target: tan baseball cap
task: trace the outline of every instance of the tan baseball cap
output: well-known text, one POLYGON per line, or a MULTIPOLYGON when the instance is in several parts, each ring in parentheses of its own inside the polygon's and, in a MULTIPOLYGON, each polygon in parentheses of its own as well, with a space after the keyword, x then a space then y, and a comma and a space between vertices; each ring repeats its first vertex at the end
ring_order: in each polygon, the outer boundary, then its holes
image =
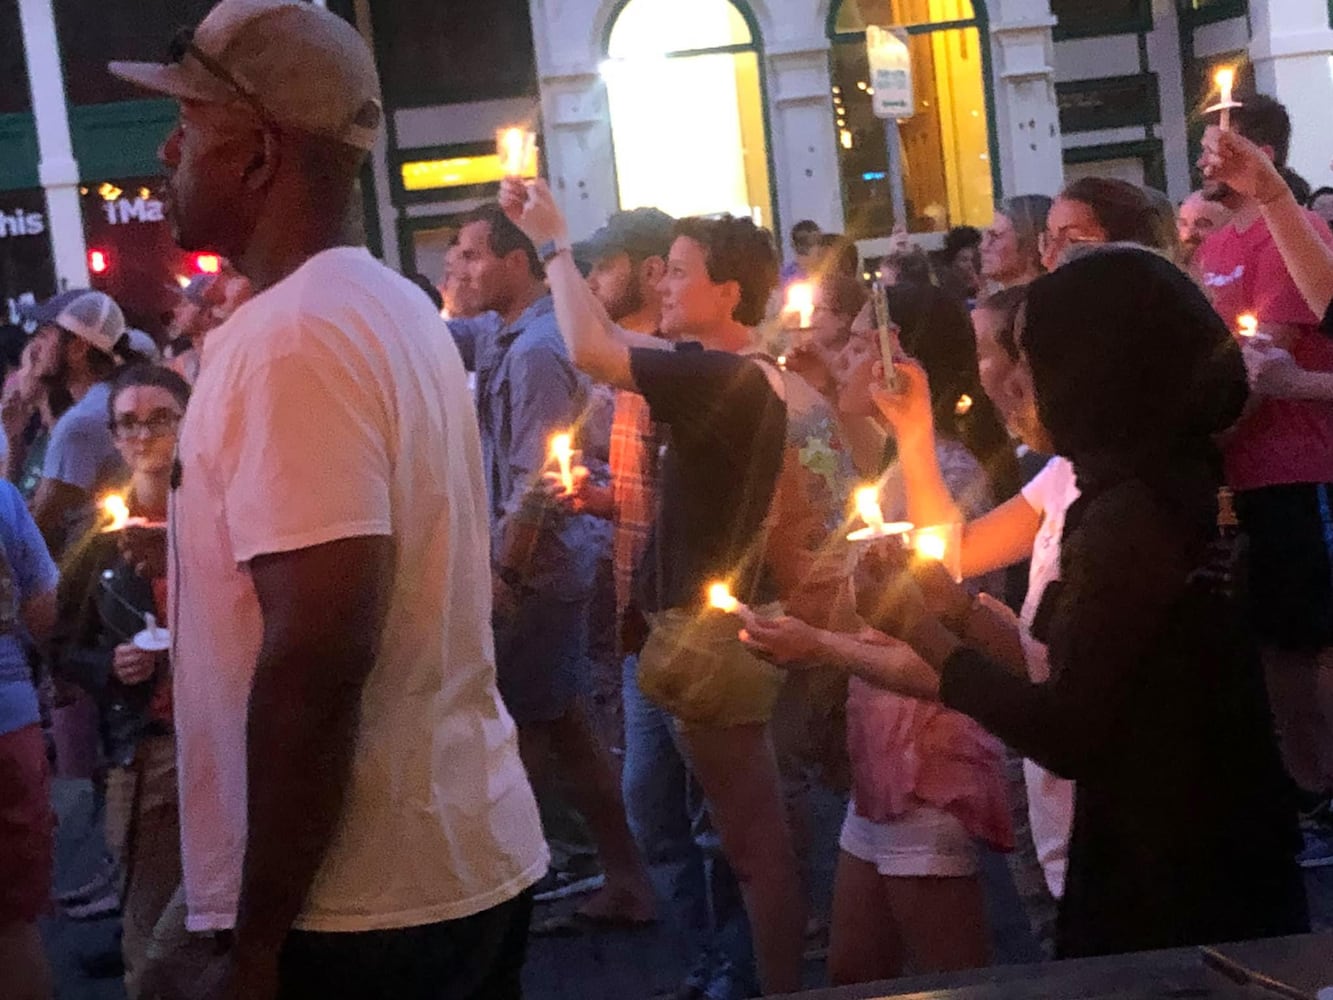
POLYGON ((247 105, 265 120, 370 151, 376 141, 383 116, 379 79, 373 56, 362 36, 342 18, 314 4, 297 0, 221 0, 193 32, 183 32, 173 41, 169 63, 112 61, 108 67, 111 74, 152 91, 194 103, 247 105))

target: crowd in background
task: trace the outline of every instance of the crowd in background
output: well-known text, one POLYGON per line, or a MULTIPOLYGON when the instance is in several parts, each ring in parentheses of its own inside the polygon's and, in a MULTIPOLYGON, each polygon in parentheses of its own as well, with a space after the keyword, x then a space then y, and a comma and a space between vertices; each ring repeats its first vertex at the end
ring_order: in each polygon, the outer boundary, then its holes
POLYGON ((1296 933, 1309 927, 1300 868, 1333 864, 1333 505, 1333 242, 1328 188, 1313 192, 1284 166, 1292 123, 1279 103, 1253 94, 1205 141, 1204 187, 1181 203, 1120 179, 1082 177, 1057 194, 1008 198, 985 231, 956 227, 929 253, 904 232, 866 261, 852 240, 798 222, 785 265, 772 235, 747 219, 625 211, 576 244, 545 181, 505 180, 498 202, 467 217, 438 282, 393 274, 372 259, 344 213, 379 120, 374 64, 351 28, 309 4, 222 2, 177 65, 116 64, 124 78, 183 100, 182 123, 162 147, 181 246, 222 252, 231 263, 182 287, 168 313, 128 316, 103 292, 70 289, 33 308, 6 345, 2 418, 8 479, 0 488, 0 962, 23 998, 51 994, 36 926, 54 886, 49 769, 91 772, 109 853, 93 879, 58 898, 71 919, 122 913, 121 953, 103 959, 132 996, 516 997, 527 935, 673 923, 696 958, 673 997, 721 1000, 800 990, 810 913, 808 796, 814 783, 846 798, 829 929, 828 977, 836 985, 984 966, 990 959, 979 848, 1006 852, 1028 919, 1051 957, 1083 956, 1296 933), (573 916, 529 928, 533 896, 569 891, 580 873, 549 861, 565 812, 585 822, 602 872, 573 916), (242 73, 197 46, 275 33, 303 52, 295 63, 258 51, 242 73), (315 74, 338 112, 275 97, 315 74), (882 521, 940 532, 939 558, 885 530, 882 521))

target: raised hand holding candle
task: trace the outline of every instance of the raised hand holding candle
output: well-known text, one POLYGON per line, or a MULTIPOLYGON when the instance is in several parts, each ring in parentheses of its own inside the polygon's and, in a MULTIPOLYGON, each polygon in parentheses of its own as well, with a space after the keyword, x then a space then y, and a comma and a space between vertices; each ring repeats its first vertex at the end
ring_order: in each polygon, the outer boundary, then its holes
POLYGON ((572 435, 568 433, 558 433, 551 438, 550 447, 551 457, 558 463, 561 482, 563 488, 566 493, 573 493, 573 484, 572 462, 573 456, 572 435))

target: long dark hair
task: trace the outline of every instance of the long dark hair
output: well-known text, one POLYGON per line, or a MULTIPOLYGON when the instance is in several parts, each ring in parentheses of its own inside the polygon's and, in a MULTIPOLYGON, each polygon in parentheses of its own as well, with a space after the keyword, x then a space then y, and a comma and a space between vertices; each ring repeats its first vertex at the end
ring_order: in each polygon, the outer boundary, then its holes
POLYGON ((934 285, 897 285, 889 291, 890 312, 901 329, 900 340, 904 351, 924 366, 930 383, 932 411, 937 432, 964 445, 984 467, 997 503, 1016 494, 1020 482, 1015 451, 1004 425, 980 383, 975 337, 969 315, 960 301, 934 285))

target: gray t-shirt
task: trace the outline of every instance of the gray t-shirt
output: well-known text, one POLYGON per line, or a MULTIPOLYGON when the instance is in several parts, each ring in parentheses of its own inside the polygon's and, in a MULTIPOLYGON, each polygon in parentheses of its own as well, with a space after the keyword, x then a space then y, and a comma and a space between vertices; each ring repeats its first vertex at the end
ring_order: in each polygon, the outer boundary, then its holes
POLYGON ((94 498, 122 482, 126 476, 124 466, 115 447, 108 420, 109 384, 99 383, 90 388, 84 397, 63 414, 52 429, 42 469, 43 478, 52 479, 85 490, 90 496, 89 504, 83 509, 72 511, 66 527, 66 539, 74 538, 91 523, 94 498))

